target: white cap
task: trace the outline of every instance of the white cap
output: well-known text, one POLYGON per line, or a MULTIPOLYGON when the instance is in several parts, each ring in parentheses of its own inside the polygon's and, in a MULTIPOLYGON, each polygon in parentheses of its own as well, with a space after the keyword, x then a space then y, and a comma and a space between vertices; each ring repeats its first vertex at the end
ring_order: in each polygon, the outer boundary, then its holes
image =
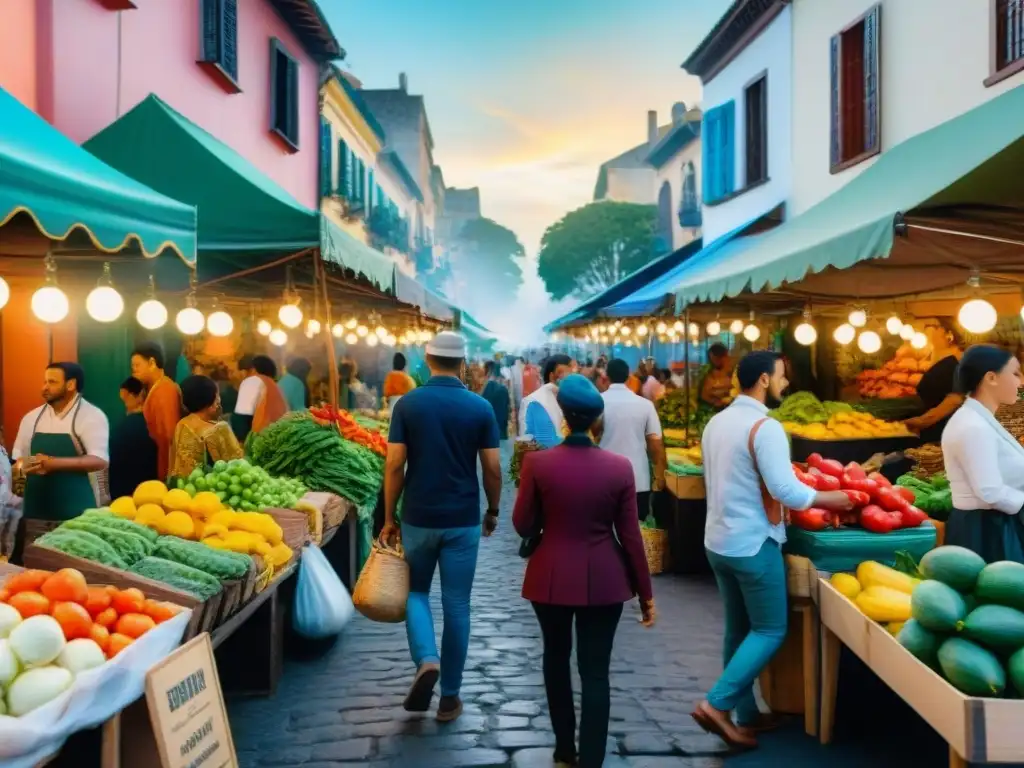
POLYGON ((466 357, 466 340, 461 334, 451 331, 444 331, 435 335, 427 344, 425 350, 427 354, 438 357, 461 359, 466 357))

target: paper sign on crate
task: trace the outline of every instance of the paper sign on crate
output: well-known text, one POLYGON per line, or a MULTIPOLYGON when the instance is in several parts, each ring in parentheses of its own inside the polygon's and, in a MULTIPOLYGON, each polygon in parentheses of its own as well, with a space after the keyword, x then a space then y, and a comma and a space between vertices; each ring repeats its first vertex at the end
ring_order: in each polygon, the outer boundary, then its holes
POLYGON ((202 765, 230 768, 239 768, 209 634, 203 633, 170 655, 147 674, 146 694, 150 716, 163 768, 185 768, 202 765))

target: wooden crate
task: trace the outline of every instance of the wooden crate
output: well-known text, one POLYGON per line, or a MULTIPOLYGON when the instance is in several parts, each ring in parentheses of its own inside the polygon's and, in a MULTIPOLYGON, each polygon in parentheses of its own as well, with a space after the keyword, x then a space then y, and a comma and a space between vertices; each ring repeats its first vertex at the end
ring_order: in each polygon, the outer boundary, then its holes
POLYGON ((850 647, 878 677, 905 701, 946 740, 950 748, 950 765, 958 767, 973 763, 1024 763, 1024 735, 1018 726, 1024 721, 1024 700, 980 698, 965 695, 907 651, 884 627, 863 615, 858 608, 825 580, 820 580, 819 595, 823 633, 822 652, 822 717, 821 740, 825 744, 831 737, 835 711, 835 695, 838 670, 837 648, 829 647, 840 641, 850 647))
POLYGON ((675 497, 682 500, 700 500, 706 498, 706 492, 704 478, 700 476, 685 476, 666 473, 666 489, 675 497))
POLYGON ((271 516, 281 526, 283 534, 283 542, 293 550, 297 551, 312 540, 309 528, 309 517, 307 513, 290 509, 276 508, 266 508, 265 513, 271 516))

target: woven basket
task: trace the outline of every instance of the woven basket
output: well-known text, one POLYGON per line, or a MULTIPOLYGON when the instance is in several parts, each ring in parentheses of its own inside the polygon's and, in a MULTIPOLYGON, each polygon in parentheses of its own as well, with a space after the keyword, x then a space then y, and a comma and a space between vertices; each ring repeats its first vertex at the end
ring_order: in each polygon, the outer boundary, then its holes
POLYGON ((399 623, 405 620, 407 602, 410 589, 409 569, 400 542, 393 548, 379 541, 375 541, 368 558, 358 578, 352 596, 354 606, 361 614, 374 621, 388 623, 399 623))
POLYGON ((1020 443, 1024 446, 1024 401, 1019 401, 1013 405, 1003 406, 998 409, 995 415, 998 422, 1020 443))
POLYGON ((915 462, 912 472, 916 477, 927 478, 945 471, 944 460, 940 444, 927 444, 915 449, 909 449, 904 452, 905 456, 915 462))
POLYGON ((651 575, 656 575, 664 572, 667 566, 668 554, 668 534, 665 530, 641 526, 641 533, 648 566, 651 575))
POLYGON ((787 592, 791 597, 798 597, 807 598, 812 596, 818 578, 816 568, 808 558, 797 555, 785 555, 784 560, 786 568, 787 592))

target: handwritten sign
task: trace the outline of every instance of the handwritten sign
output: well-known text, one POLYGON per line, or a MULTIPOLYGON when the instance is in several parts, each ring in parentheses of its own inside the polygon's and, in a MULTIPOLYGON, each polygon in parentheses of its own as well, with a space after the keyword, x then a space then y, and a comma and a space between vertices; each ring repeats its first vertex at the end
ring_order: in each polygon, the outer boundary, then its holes
POLYGON ((146 694, 150 716, 163 768, 238 768, 238 764, 209 635, 204 632, 176 651, 150 670, 147 676, 146 694))

